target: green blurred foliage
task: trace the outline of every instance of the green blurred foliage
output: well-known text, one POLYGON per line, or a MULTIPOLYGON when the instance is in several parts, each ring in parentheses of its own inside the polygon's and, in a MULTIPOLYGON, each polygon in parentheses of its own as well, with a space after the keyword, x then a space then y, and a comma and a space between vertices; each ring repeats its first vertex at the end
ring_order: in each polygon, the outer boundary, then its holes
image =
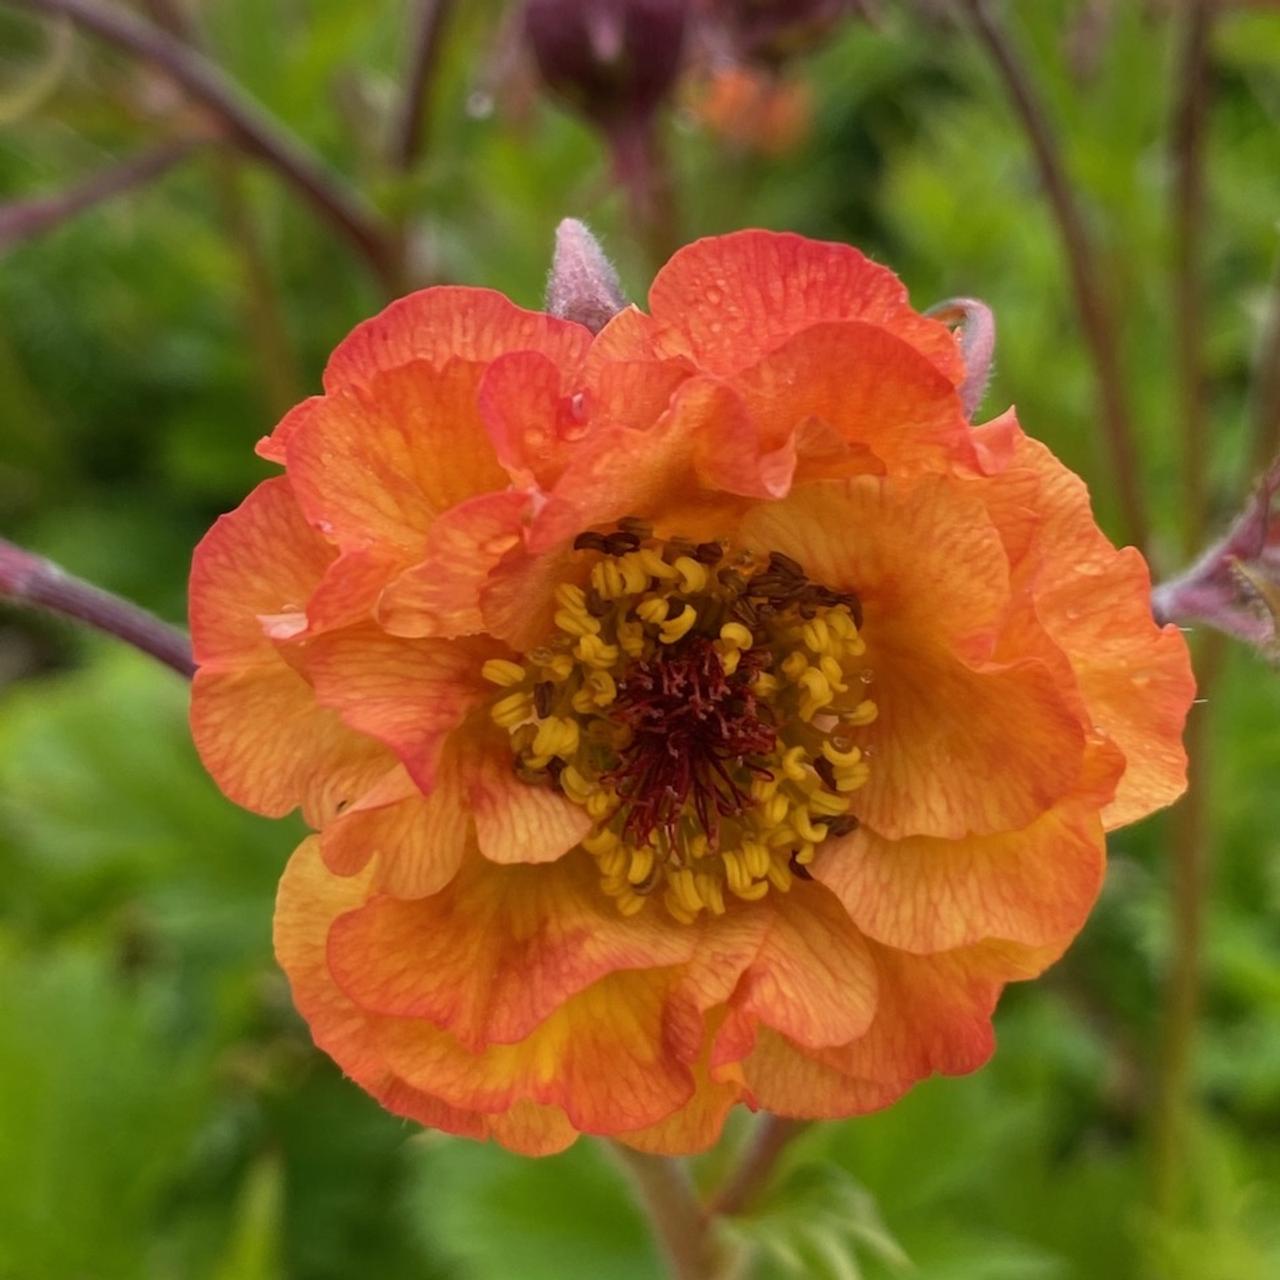
MULTIPOLYGON (((235 811, 203 776, 185 732, 185 693, 171 674, 55 625, 8 613, 0 624, 0 1082, 0 1279, 5 1280, 538 1280, 581 1275, 643 1280, 660 1270, 622 1176, 594 1146, 538 1163, 420 1133, 377 1109, 313 1050, 269 954, 273 885, 299 829, 235 811)), ((1005 998, 996 1061, 974 1078, 931 1082, 885 1113, 814 1130, 795 1147, 776 1195, 728 1234, 758 1246, 757 1276, 916 1276, 924 1280, 1269 1280, 1280 1273, 1280 680, 1253 657, 1235 654, 1214 696, 1212 772, 1214 867, 1206 905, 1207 970, 1186 1203, 1173 1220, 1152 1215, 1147 1151, 1169 930, 1168 815, 1116 836, 1105 898, 1075 950, 1044 981, 1005 998)), ((251 451, 283 405, 315 387, 327 350, 382 299, 367 269, 269 172, 205 152, 154 183, 72 220, 0 259, 0 520, 4 533, 175 618, 181 616, 189 551, 204 529, 270 470, 251 451)), ((999 85, 974 43, 924 3, 886 4, 878 27, 857 23, 792 71, 812 84, 816 112, 807 141, 769 158, 726 145, 683 107, 667 123, 685 237, 755 224, 852 241, 900 271, 920 305, 956 293, 984 296, 1000 317, 999 362, 988 408, 1017 402, 1025 424, 1091 480, 1104 525, 1116 514, 1057 235, 999 85)), ((398 99, 405 12, 328 0, 223 0, 200 6, 202 37, 219 62, 410 232, 423 276, 493 286, 536 306, 556 220, 576 213, 602 233, 636 297, 651 273, 591 130, 540 98, 518 63, 498 0, 459 5, 432 97, 429 145, 408 175, 384 161, 386 122, 398 99)), ((1170 345, 1167 124, 1172 98, 1171 39, 1156 3, 1051 0, 1008 7, 1050 110, 1120 309, 1124 360, 1156 526, 1157 570, 1175 567, 1181 517, 1170 345), (1107 17, 1091 48, 1082 48, 1084 18, 1107 17)), ((1247 473, 1249 368, 1274 267, 1280 188, 1280 16, 1258 9, 1224 12, 1215 25, 1206 332, 1212 380, 1214 504, 1220 519, 1238 502, 1247 473)), ((54 41, 0 3, 0 111, 29 99, 0 132, 0 194, 53 191, 181 124, 181 100, 149 71, 79 36, 51 56, 54 41)))

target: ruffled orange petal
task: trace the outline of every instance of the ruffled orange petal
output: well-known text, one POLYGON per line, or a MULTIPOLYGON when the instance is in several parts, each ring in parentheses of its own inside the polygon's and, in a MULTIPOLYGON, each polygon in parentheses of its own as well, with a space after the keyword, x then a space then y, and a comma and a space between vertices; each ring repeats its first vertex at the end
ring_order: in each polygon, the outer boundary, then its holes
POLYGON ((892 841, 865 830, 820 849, 811 872, 838 896, 859 929, 873 939, 904 951, 934 953, 993 939, 1036 945, 1073 934, 1081 927, 1101 888, 1105 864, 1105 845, 1097 795, 1083 794, 1057 806, 1022 830, 951 841, 920 837, 892 841))
POLYGON ((749 1051, 759 1025, 767 1026, 808 1047, 844 1044, 862 1034, 873 1020, 877 999, 876 971, 866 943, 835 896, 818 885, 799 884, 756 909, 731 912, 710 927, 699 949, 698 963, 705 967, 709 950, 717 967, 738 979, 728 1001, 728 1013, 716 1039, 711 1062, 717 1067, 742 1058, 749 1051))
POLYGON ((799 561, 814 580, 836 589, 855 591, 863 602, 869 665, 879 717, 864 733, 874 759, 870 780, 858 796, 855 811, 865 826, 888 839, 923 834, 946 839, 1024 828, 1069 793, 1080 775, 1086 737, 1071 704, 1075 690, 1061 688, 1051 662, 1032 653, 1016 661, 991 661, 1010 602, 1009 569, 1002 542, 968 483, 936 476, 909 480, 867 477, 805 485, 784 501, 753 509, 744 519, 741 536, 750 547, 781 551, 799 561))
POLYGON ((893 1103, 907 1091, 911 1082, 889 1083, 864 1079, 849 1075, 806 1052, 777 1033, 766 1029, 761 1032, 752 1053, 740 1068, 753 1106, 785 1117, 799 1119, 839 1119, 878 1110, 893 1103))
POLYGON ((370 545, 401 551, 412 560, 422 556, 435 517, 470 497, 506 487, 509 479, 498 463, 479 415, 475 397, 485 366, 453 358, 438 369, 421 359, 383 372, 365 383, 329 395, 291 436, 287 453, 289 476, 306 518, 345 549, 370 545))
POLYGON ((1127 765, 1115 798, 1103 814, 1109 829, 1122 826, 1174 801, 1185 788, 1186 759, 1181 739, 1186 714, 1195 692, 1186 643, 1175 626, 1158 627, 1151 616, 1149 570, 1135 549, 1116 550, 1094 523, 1086 486, 1039 443, 1024 436, 1011 413, 977 431, 978 438, 1005 436, 1002 453, 1009 466, 994 475, 990 487, 998 494, 1033 479, 1041 533, 1019 567, 1019 577, 1029 585, 1040 622, 1069 658, 1093 724, 1108 735, 1125 755, 1127 765))
POLYGON ((522 1041, 572 997, 608 974, 677 964, 689 958, 695 943, 689 932, 655 911, 627 920, 600 891, 591 860, 581 855, 545 868, 499 867, 473 858, 443 892, 411 902, 381 895, 338 919, 330 933, 329 970, 346 993, 366 1011, 396 1018, 422 1019, 447 1032, 472 1053, 522 1041))
POLYGON ((355 383, 369 383, 380 373, 420 359, 441 366, 452 357, 473 362, 488 362, 507 352, 528 350, 542 353, 556 363, 568 365, 579 362, 591 344, 591 333, 577 324, 520 308, 496 291, 472 287, 442 286, 421 290, 396 300, 374 317, 358 325, 332 353, 324 373, 324 387, 329 394, 355 383))
POLYGON ((193 680, 190 722, 195 745, 203 764, 229 798, 251 811, 278 818, 301 806, 307 822, 317 825, 366 788, 387 766, 387 754, 375 744, 350 731, 333 712, 317 706, 310 686, 281 661, 234 670, 200 669, 193 680))
POLYGON ((396 754, 424 793, 430 791, 445 738, 492 688, 484 683, 479 671, 485 659, 500 652, 488 641, 452 640, 409 640, 392 637, 369 625, 326 634, 306 646, 302 660, 320 705, 336 711, 346 725, 380 742, 396 754))
POLYGON ((508 491, 482 495, 463 503, 442 515, 432 524, 426 557, 394 578, 378 598, 377 619, 390 634, 408 637, 438 636, 447 638, 476 633, 485 628, 479 601, 489 577, 505 555, 521 543, 521 532, 532 503, 529 494, 508 491))
POLYGON ((282 816, 301 805, 308 821, 322 820, 361 791, 385 764, 381 748, 342 725, 333 713, 317 705, 311 688, 284 659, 279 644, 305 628, 307 599, 332 562, 334 552, 306 525, 285 478, 272 478, 255 489, 237 510, 220 518, 195 551, 190 590, 193 647, 200 666, 192 687, 191 722, 193 739, 204 764, 231 800, 268 816, 282 816))
POLYGON ((728 375, 751 364, 801 330, 828 321, 861 320, 880 327, 922 352, 954 386, 964 380, 964 366, 955 339, 945 326, 913 311, 899 278, 849 246, 809 240, 796 235, 751 230, 698 241, 679 250, 656 276, 649 294, 650 309, 658 334, 656 344, 663 355, 687 355, 701 370, 728 375))
POLYGON ((695 1087, 689 1068, 666 1051, 663 1041, 663 1021, 670 979, 662 970, 612 973, 562 1004, 521 1043, 491 1046, 478 1054, 469 1053, 455 1038, 423 1021, 385 1018, 378 1021, 377 1046, 389 1066, 411 1084, 453 1106, 484 1112, 503 1112, 522 1099, 561 1108, 579 1131, 604 1134, 636 1130, 659 1122, 687 1104, 695 1087))
POLYGON ((327 866, 338 875, 351 875, 361 871, 376 857, 371 889, 405 898, 423 897, 441 891, 455 876, 471 843, 458 750, 446 741, 430 794, 425 796, 401 765, 387 772, 356 803, 345 809, 320 833, 321 851, 327 866))
POLYGON ((894 334, 867 322, 851 321, 816 325, 789 339, 733 379, 765 453, 790 443, 800 429, 811 422, 826 424, 846 445, 866 449, 893 474, 909 475, 964 464, 977 466, 970 431, 953 384, 913 346, 894 334))
POLYGON ((588 834, 593 823, 586 811, 555 790, 523 783, 513 773, 509 742, 501 733, 476 730, 468 740, 463 768, 463 782, 468 810, 473 819, 478 849, 487 860, 501 864, 553 862, 562 857, 588 834))
POLYGON ((388 1109, 428 1127, 471 1138, 492 1137, 516 1151, 530 1155, 550 1155, 570 1145, 577 1135, 561 1110, 520 1101, 504 1114, 484 1115, 451 1106, 414 1087, 395 1074, 377 1051, 371 1020, 341 992, 330 976, 327 960, 327 936, 332 920, 361 903, 368 894, 367 877, 339 877, 328 874, 318 855, 318 841, 312 837, 299 846, 285 870, 278 897, 274 928, 276 955, 291 984, 295 1005, 310 1026, 316 1045, 331 1056, 346 1073, 388 1109))
POLYGON ((333 549, 306 523, 287 479, 273 476, 256 487, 236 510, 219 518, 194 551, 189 591, 191 636, 197 664, 239 665, 278 661, 277 649, 267 633, 272 622, 292 613, 305 625, 306 603, 336 555, 333 549))

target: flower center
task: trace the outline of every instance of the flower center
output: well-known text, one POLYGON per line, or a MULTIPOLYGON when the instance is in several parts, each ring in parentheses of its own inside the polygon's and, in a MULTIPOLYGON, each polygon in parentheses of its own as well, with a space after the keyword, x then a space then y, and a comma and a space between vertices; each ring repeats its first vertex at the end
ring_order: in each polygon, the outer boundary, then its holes
POLYGON ((485 663, 484 676, 502 689, 490 714, 510 734, 518 776, 530 783, 555 787, 595 819, 583 846, 598 862, 602 886, 624 914, 635 914, 658 892, 672 917, 691 924, 703 910, 720 915, 730 899, 757 900, 773 888, 784 893, 805 870, 823 839, 854 829, 850 797, 868 778, 867 754, 855 742, 857 730, 874 720, 858 598, 811 582, 800 565, 783 554, 730 553, 724 543, 655 538, 646 522, 627 517, 612 532, 587 532, 575 539, 575 550, 592 561, 586 587, 566 582, 556 589, 555 637, 517 662, 497 659, 485 663))

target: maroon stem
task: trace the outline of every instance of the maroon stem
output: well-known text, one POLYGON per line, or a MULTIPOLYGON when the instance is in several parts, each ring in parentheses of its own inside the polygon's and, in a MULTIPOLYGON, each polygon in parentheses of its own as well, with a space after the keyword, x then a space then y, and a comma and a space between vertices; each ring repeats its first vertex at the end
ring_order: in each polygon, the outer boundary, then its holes
POLYGON ((68 17, 100 38, 162 69, 194 100, 210 111, 240 148, 264 162, 291 184, 360 251, 386 284, 393 288, 399 272, 393 239, 379 215, 316 154, 214 64, 184 42, 137 15, 89 0, 4 0, 35 12, 68 17))
POLYGON ((1015 48, 990 11, 987 0, 960 0, 1003 79, 1009 97, 1029 141, 1063 244, 1078 315, 1095 371, 1101 420, 1111 455, 1127 537, 1142 549, 1146 547, 1148 528, 1126 389, 1120 364, 1116 327, 1089 236, 1046 113, 1034 89, 1032 78, 1015 48))
POLYGON ((410 44, 411 51, 403 99, 393 141, 393 161, 401 172, 410 171, 419 155, 428 130, 431 87, 439 61, 443 38, 452 5, 450 0, 418 0, 414 17, 413 35, 410 44))
POLYGON ((607 1146, 629 1179, 662 1251, 673 1280, 710 1280, 717 1272, 707 1222, 687 1170, 680 1160, 641 1153, 614 1141, 607 1146))
POLYGON ((161 175, 185 157, 198 143, 192 139, 173 139, 139 153, 55 194, 20 199, 0 207, 0 253, 20 241, 50 230, 69 218, 97 204, 161 175))
POLYGON ((678 216, 673 179, 660 134, 659 123, 655 117, 647 115, 640 119, 628 121, 612 130, 608 136, 615 178, 627 196, 635 235, 645 248, 655 269, 663 264, 679 246, 678 216))
POLYGON ((1272 285, 1268 316, 1258 347, 1253 376, 1252 409, 1254 440, 1251 459, 1251 470, 1256 473, 1263 471, 1280 452, 1280 267, 1278 265, 1272 285))
MULTIPOLYGON (((1208 635, 1198 647, 1195 664, 1200 705, 1194 708, 1187 727, 1188 789, 1175 813, 1172 847, 1172 950, 1163 999, 1164 1024, 1158 1066, 1158 1101, 1154 1112, 1153 1162, 1155 1203, 1165 1215, 1176 1212, 1184 1183, 1188 1121, 1193 1094, 1196 1036, 1201 1000, 1204 909, 1212 848, 1209 795, 1210 697, 1225 653, 1221 635, 1208 635)), ((1184 548, 1189 556, 1201 550, 1207 527, 1207 414, 1203 343, 1203 241, 1205 206, 1204 144, 1208 109, 1208 53, 1211 19, 1209 0, 1185 0, 1174 82, 1178 87, 1171 132, 1173 255, 1172 298, 1183 429, 1184 548)))
POLYGON ((189 679, 196 672, 188 636, 143 609, 71 575, 48 560, 0 538, 0 600, 36 608, 76 620, 119 639, 152 656, 189 679))
POLYGON ((1180 54, 1174 80, 1179 90, 1173 117, 1171 147, 1174 177, 1172 214, 1173 230, 1173 311, 1175 330, 1175 353, 1180 385, 1183 428, 1183 465, 1184 551, 1188 556, 1199 551, 1206 522, 1206 395, 1203 344, 1203 237, 1205 210, 1204 144, 1208 106, 1208 73, 1207 58, 1210 17, 1208 0, 1186 0, 1180 54))
POLYGON ((708 1206, 708 1214, 732 1216, 747 1211, 766 1188, 774 1173, 778 1160, 790 1143, 809 1127, 810 1122, 771 1115, 763 1116, 741 1161, 724 1185, 713 1197, 708 1206))

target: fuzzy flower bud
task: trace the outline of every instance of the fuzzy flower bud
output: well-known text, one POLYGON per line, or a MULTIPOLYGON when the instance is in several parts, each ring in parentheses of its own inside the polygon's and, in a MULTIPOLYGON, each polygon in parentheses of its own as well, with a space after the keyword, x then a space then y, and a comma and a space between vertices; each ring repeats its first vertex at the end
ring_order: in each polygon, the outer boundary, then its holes
POLYGON ((1276 521, 1275 500, 1280 491, 1280 459, 1276 460, 1257 486, 1239 517, 1221 540, 1211 546, 1185 573, 1153 590, 1153 605, 1159 619, 1183 623, 1200 622, 1245 642, 1274 658, 1280 656, 1280 521, 1276 521))

